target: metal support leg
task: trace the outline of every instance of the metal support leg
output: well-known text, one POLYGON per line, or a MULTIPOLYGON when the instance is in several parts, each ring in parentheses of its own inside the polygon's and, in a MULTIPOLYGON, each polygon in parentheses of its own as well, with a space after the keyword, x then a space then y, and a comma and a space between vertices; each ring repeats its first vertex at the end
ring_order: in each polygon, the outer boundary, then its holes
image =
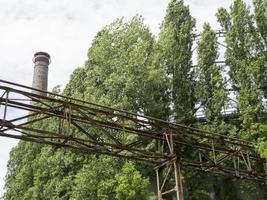
POLYGON ((156 169, 156 173, 157 183, 157 194, 158 200, 163 200, 162 197, 161 189, 160 186, 160 182, 159 169, 156 169))
POLYGON ((159 200, 163 200, 163 197, 166 195, 176 194, 177 200, 184 200, 183 189, 182 182, 181 165, 179 159, 176 158, 178 157, 174 157, 173 159, 155 167, 157 182, 157 199, 159 200), (173 177, 175 182, 170 181, 173 177), (165 173, 163 173, 164 171, 165 169, 165 173))
POLYGON ((179 160, 177 163, 177 161, 173 163, 174 165, 175 180, 176 184, 176 188, 177 200, 184 200, 183 189, 182 181, 181 170, 181 166, 179 160))

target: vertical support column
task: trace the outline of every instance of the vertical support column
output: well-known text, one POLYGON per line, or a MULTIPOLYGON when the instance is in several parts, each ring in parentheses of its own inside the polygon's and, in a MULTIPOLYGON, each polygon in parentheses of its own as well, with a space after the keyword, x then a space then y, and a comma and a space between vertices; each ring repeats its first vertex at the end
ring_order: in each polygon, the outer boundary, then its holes
POLYGON ((164 131, 163 136, 166 140, 158 147, 159 151, 163 150, 162 154, 163 153, 169 154, 169 160, 167 160, 160 164, 155 167, 157 183, 157 196, 158 200, 163 200, 163 197, 167 195, 175 195, 176 193, 177 200, 184 200, 182 181, 181 165, 181 161, 179 157, 176 155, 174 147, 173 138, 174 136, 171 131, 165 130, 164 131), (171 179, 172 181, 174 177, 174 182, 170 182, 171 179))
POLYGON ((183 190, 182 181, 182 177, 180 160, 175 156, 175 157, 170 160, 163 163, 162 164, 155 167, 157 182, 157 196, 158 200, 163 200, 163 197, 167 195, 172 195, 176 194, 177 200, 184 200, 183 190), (174 183, 169 181, 173 178, 174 178, 174 183))
POLYGON ((175 176, 176 188, 177 200, 184 200, 183 190, 182 179, 181 172, 181 168, 180 161, 176 161, 175 163, 174 161, 174 170, 175 176))
POLYGON ((156 171, 157 186, 157 196, 158 200, 162 200, 162 197, 160 185, 160 180, 159 169, 155 169, 156 171))

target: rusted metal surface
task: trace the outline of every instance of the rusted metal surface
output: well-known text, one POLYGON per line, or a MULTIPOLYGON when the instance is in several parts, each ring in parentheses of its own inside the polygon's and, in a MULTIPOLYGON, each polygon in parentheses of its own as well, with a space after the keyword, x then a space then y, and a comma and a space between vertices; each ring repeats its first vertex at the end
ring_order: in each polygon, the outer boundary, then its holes
POLYGON ((175 146, 173 142, 173 135, 171 134, 167 134, 167 133, 166 129, 163 134, 166 139, 167 143, 167 148, 163 149, 164 148, 158 149, 162 152, 168 153, 172 158, 169 160, 165 162, 160 164, 155 167, 157 183, 157 196, 158 200, 164 200, 166 196, 171 195, 170 198, 175 192, 176 196, 175 194, 177 200, 184 200, 183 189, 182 179, 181 166, 181 162, 180 157, 177 156, 175 152, 175 146))
POLYGON ((265 170, 267 162, 258 155, 255 151, 253 143, 240 139, 214 133, 211 133, 182 125, 171 123, 158 119, 91 103, 68 97, 43 91, 38 91, 47 95, 39 95, 32 92, 33 88, 1 80, 0 81, 0 136, 7 137, 72 149, 79 152, 91 154, 103 154, 140 161, 156 166, 159 196, 164 194, 164 186, 167 180, 160 178, 161 168, 167 167, 167 174, 173 172, 176 181, 173 191, 177 193, 178 197, 182 200, 181 168, 189 168, 202 171, 223 174, 227 174, 235 177, 242 178, 266 181, 267 175, 265 170))

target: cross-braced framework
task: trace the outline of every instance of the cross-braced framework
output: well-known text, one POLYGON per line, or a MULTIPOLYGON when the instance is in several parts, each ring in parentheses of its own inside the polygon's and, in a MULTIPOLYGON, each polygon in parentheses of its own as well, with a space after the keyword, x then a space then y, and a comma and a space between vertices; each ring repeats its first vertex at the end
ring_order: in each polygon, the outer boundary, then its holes
POLYGON ((68 97, 38 90, 45 95, 37 95, 32 92, 33 88, 2 80, 0 80, 0 136, 18 139, 72 149, 85 154, 102 154, 134 160, 143 162, 154 166, 156 171, 158 188, 158 200, 164 199, 164 196, 172 192, 177 193, 177 199, 182 200, 183 198, 181 167, 207 172, 230 175, 235 177, 265 181, 267 177, 266 167, 267 161, 263 159, 255 152, 253 143, 240 139, 214 133, 205 132, 194 128, 168 122, 158 119, 91 103, 68 97), (169 188, 171 183, 174 183, 174 188, 169 188))

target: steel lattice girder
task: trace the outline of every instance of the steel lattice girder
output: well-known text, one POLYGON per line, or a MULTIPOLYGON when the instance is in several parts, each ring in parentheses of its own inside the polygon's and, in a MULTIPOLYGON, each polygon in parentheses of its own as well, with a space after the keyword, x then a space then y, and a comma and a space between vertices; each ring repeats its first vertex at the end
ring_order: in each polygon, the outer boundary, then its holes
POLYGON ((266 180, 266 160, 259 157, 259 155, 255 152, 253 143, 240 139, 212 133, 181 125, 167 122, 162 120, 91 103, 68 97, 43 91, 44 96, 37 95, 32 93, 33 88, 1 80, 0 81, 0 114, 2 114, 0 121, 0 136, 53 145, 59 147, 66 147, 82 153, 103 154, 141 161, 150 164, 160 166, 177 156, 182 166, 206 172, 219 173, 226 174, 242 178, 262 180, 266 180))

